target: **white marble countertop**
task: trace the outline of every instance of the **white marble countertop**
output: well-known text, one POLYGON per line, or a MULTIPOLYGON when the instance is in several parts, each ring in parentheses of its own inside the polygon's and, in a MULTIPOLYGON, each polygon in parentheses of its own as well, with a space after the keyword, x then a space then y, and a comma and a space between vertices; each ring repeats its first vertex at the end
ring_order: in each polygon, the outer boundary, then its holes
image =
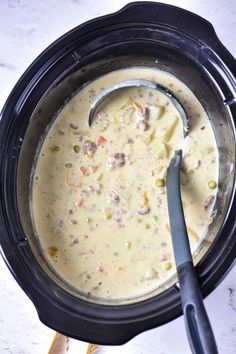
MULTIPOLYGON (((123 0, 102 0, 98 1, 90 0, 46 0, 42 1, 32 0, 0 0, 0 107, 1 107, 17 80, 38 54, 53 41, 61 35, 84 21, 119 9, 129 1, 123 0)), ((33 305, 15 281, 0 257, 0 353, 27 354, 46 354, 53 335, 53 331, 41 324, 33 305)), ((236 354, 236 267, 234 267, 225 279, 205 301, 206 307, 214 330, 220 353, 229 354, 236 354)), ((105 353, 150 354, 191 354, 184 330, 183 318, 182 317, 163 326, 141 334, 122 347, 110 347, 106 349, 105 353)), ((235 0, 208 0, 204 1, 198 0, 175 0, 167 2, 190 10, 208 19, 214 26, 219 37, 232 54, 236 57, 236 44, 235 40, 236 26, 236 5, 235 0)), ((82 350, 77 352, 83 354, 82 350)))

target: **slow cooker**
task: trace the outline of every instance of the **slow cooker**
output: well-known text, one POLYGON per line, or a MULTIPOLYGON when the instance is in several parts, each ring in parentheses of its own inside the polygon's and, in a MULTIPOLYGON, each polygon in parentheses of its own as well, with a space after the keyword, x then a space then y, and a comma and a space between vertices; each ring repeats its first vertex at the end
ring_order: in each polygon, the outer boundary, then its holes
POLYGON ((0 132, 0 235, 2 256, 16 280, 32 301, 43 323, 61 333, 84 341, 115 345, 124 343, 140 332, 163 324, 174 319, 181 314, 181 305, 178 285, 175 278, 156 294, 138 298, 134 302, 102 304, 88 300, 69 287, 53 272, 39 248, 37 239, 33 230, 29 204, 29 191, 31 171, 38 144, 48 125, 62 105, 84 84, 103 74, 119 68, 135 66, 147 66, 167 71, 179 78, 192 90, 204 107, 210 119, 216 138, 219 154, 219 177, 220 185, 211 225, 205 239, 199 246, 194 258, 203 296, 209 295, 233 265, 236 253, 235 214, 236 207, 235 190, 235 132, 236 110, 236 62, 217 37, 211 24, 195 14, 173 6, 151 2, 136 2, 128 5, 118 12, 92 20, 75 28, 61 37, 45 50, 32 64, 20 79, 11 93, 1 113, 0 132))

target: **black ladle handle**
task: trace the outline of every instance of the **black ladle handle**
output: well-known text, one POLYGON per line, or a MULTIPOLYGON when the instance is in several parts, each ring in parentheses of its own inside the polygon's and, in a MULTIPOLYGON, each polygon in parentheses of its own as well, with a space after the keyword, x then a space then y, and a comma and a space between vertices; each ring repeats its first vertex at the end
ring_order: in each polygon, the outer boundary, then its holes
POLYGON ((193 264, 192 262, 185 262, 177 268, 182 304, 183 311, 185 322, 186 330, 192 353, 197 354, 218 354, 216 343, 209 319, 204 306, 202 297, 198 281, 193 264))
POLYGON ((168 207, 171 231, 173 245, 179 283, 183 312, 185 320, 186 329, 191 349, 193 354, 218 354, 217 348, 212 329, 204 306, 200 288, 196 273, 193 264, 183 210, 180 189, 180 165, 182 157, 182 149, 176 152, 170 163, 167 174, 167 179, 166 183, 167 187, 167 193, 168 207))

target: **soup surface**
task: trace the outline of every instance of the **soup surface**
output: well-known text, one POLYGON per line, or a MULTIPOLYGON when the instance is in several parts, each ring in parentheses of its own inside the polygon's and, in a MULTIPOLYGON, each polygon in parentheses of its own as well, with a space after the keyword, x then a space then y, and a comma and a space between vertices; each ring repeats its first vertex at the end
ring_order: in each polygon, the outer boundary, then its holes
POLYGON ((175 268, 168 217, 165 182, 167 168, 174 151, 179 148, 183 148, 183 158, 181 170, 181 189, 185 215, 192 252, 196 250, 207 231, 217 190, 218 164, 215 138, 208 118, 201 104, 185 84, 168 73, 149 68, 133 67, 112 72, 93 81, 79 91, 62 109, 49 129, 38 154, 32 182, 32 214, 35 230, 43 251, 48 261, 57 273, 68 283, 88 296, 115 299, 130 298, 144 294, 159 287, 173 275, 175 268), (160 92, 144 88, 129 88, 115 92, 97 109, 91 129, 88 125, 88 117, 91 104, 99 93, 113 84, 125 80, 139 78, 155 81, 171 89, 184 106, 189 119, 189 132, 187 137, 183 140, 183 128, 179 114, 168 98, 160 92))

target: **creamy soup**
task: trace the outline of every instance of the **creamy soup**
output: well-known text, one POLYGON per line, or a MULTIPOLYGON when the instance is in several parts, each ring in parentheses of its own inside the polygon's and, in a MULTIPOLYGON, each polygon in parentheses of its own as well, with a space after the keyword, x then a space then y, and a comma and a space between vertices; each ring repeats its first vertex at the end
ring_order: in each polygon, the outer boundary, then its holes
POLYGON ((187 86, 177 78, 165 72, 149 68, 133 67, 112 72, 97 79, 83 87, 62 109, 46 134, 38 155, 32 183, 32 213, 35 230, 45 256, 58 275, 71 285, 88 296, 115 299, 130 298, 147 293, 159 287, 175 273, 175 266, 169 224, 165 181, 167 168, 174 151, 181 147, 183 151, 183 159, 181 169, 181 189, 185 215, 192 252, 196 250, 207 231, 217 190, 218 170, 218 162, 215 138, 208 118, 201 104, 187 86), (183 104, 189 118, 189 134, 183 141, 183 126, 178 112, 166 96, 157 91, 144 88, 128 88, 115 92, 97 109, 91 129, 88 125, 88 118, 90 107, 97 95, 113 84, 124 80, 137 78, 155 81, 171 89, 183 104))

